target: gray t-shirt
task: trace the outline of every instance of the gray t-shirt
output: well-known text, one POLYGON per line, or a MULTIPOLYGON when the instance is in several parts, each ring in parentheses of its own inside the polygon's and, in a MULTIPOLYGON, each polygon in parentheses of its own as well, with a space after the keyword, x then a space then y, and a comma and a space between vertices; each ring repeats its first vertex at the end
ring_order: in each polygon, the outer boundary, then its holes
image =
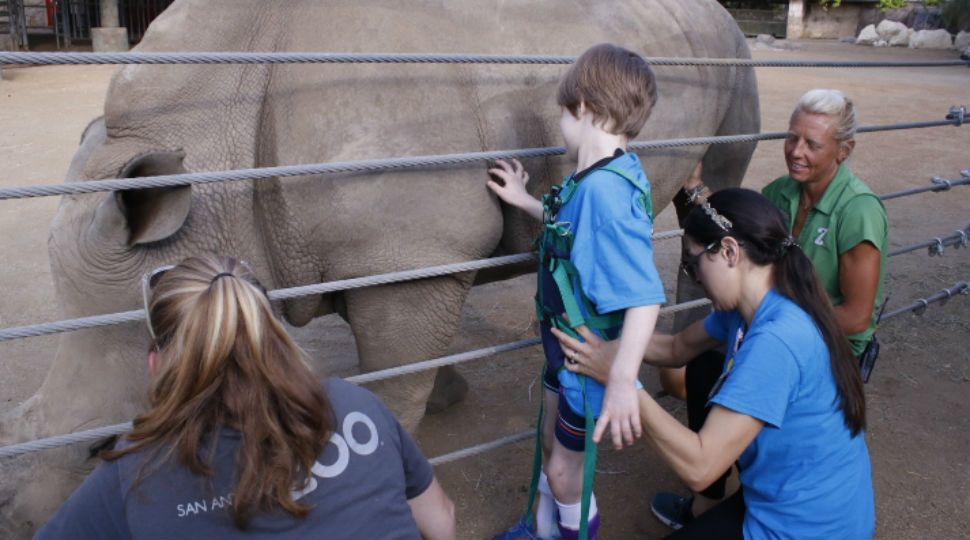
POLYGON ((308 538, 344 539, 415 539, 421 537, 406 501, 423 493, 433 481, 433 469, 415 443, 380 400, 368 391, 332 377, 324 383, 338 419, 334 434, 318 460, 306 485, 296 488, 294 495, 314 508, 304 520, 281 511, 253 515, 247 530, 236 529, 227 510, 232 506, 232 481, 240 433, 226 428, 219 435, 213 462, 214 478, 203 478, 171 461, 151 468, 149 474, 135 485, 148 451, 137 452, 100 465, 34 538, 39 539, 134 539, 145 540, 239 538, 303 539, 308 538))

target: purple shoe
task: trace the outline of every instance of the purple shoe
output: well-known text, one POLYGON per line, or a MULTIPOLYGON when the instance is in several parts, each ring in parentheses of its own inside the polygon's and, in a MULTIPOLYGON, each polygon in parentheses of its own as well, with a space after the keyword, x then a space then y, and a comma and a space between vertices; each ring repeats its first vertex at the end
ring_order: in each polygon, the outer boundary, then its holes
POLYGON ((535 526, 527 526, 524 518, 507 530, 493 537, 492 540, 544 540, 536 535, 535 526))
MULTIPOLYGON (((587 540, 597 540, 597 535, 601 522, 600 514, 598 514, 589 520, 587 540)), ((579 530, 575 530, 564 526, 560 523, 559 528, 562 540, 579 540, 579 530)))

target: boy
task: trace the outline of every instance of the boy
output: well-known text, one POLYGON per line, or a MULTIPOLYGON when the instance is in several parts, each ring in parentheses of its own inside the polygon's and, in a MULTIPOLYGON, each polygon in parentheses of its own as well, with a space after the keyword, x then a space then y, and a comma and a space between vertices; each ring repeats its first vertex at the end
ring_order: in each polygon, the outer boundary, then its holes
MULTIPOLYGON (((540 242, 537 308, 546 359, 543 434, 544 471, 540 478, 535 531, 524 521, 495 539, 555 538, 558 510, 558 532, 564 539, 579 538, 587 412, 599 418, 592 438, 598 442, 608 425, 616 449, 630 444, 642 433, 636 394, 638 369, 665 296, 652 256, 652 206, 649 184, 636 155, 624 151, 629 140, 636 136, 649 116, 656 99, 655 79, 649 66, 636 53, 604 43, 593 47, 578 58, 559 86, 558 103, 562 108, 560 126, 569 158, 576 161, 577 169, 540 202, 526 192, 527 175, 517 160, 510 164, 500 160, 489 172, 504 182, 488 181, 488 186, 503 200, 545 223, 540 242), (602 385, 561 368, 567 359, 550 329, 554 327, 568 332, 584 323, 606 339, 621 339, 605 392, 602 385)), ((594 496, 590 499, 588 538, 594 539, 600 523, 594 496)))

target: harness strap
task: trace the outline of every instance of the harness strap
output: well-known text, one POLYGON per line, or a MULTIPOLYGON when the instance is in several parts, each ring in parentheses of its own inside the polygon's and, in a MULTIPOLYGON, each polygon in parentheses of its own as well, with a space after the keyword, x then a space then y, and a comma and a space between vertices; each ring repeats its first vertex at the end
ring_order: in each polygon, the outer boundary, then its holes
POLYGON ((653 219, 653 209, 651 191, 648 186, 639 181, 639 180, 621 169, 615 168, 608 166, 604 166, 599 169, 611 172, 625 179, 639 191, 641 195, 641 205, 650 218, 653 219))
MULTIPOLYGON (((540 240, 539 247, 541 264, 546 265, 558 289, 568 320, 564 320, 560 313, 550 313, 543 309, 545 303, 540 290, 537 296, 537 318, 541 321, 551 321, 554 326, 575 338, 579 337, 573 329, 584 325, 597 330, 603 330, 616 327, 622 324, 622 315, 618 314, 599 315, 590 301, 583 296, 586 315, 577 300, 571 277, 579 274, 568 258, 572 246, 568 234, 561 225, 553 221, 555 217, 551 211, 552 202, 547 198, 544 205, 546 220, 543 236, 540 240), (550 257, 549 247, 554 251, 550 257)), ((640 201, 645 211, 652 214, 649 188, 634 177, 622 170, 609 167, 601 168, 629 181, 641 194, 640 201)), ((568 203, 579 184, 568 178, 562 188, 556 195, 556 205, 561 206, 568 203)))
POLYGON ((539 414, 536 429, 535 443, 532 472, 532 479, 530 485, 525 515, 523 519, 527 528, 531 529, 535 523, 534 514, 532 510, 537 495, 539 479, 542 467, 542 429, 543 425, 545 396, 543 395, 540 400, 539 414))
POLYGON ((598 454, 598 448, 592 437, 595 425, 595 421, 592 414, 592 410, 589 403, 586 388, 588 377, 582 377, 582 388, 584 400, 585 416, 585 440, 581 508, 579 540, 588 540, 589 514, 598 454))

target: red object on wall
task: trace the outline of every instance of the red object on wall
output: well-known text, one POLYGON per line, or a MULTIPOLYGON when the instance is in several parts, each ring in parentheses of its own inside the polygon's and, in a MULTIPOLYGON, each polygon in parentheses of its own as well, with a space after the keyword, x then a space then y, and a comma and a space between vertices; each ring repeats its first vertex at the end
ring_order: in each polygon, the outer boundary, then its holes
POLYGON ((47 17, 47 27, 54 27, 55 15, 55 4, 56 0, 45 0, 46 11, 47 17))

